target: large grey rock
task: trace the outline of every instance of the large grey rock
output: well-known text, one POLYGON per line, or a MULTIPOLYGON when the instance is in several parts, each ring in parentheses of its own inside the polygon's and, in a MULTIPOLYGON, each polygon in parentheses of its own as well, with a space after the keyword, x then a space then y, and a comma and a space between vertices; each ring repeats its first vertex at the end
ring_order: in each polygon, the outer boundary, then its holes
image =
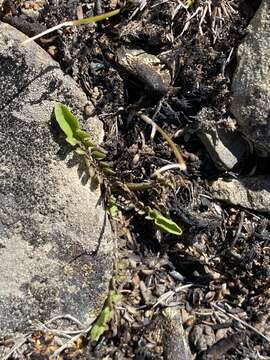
POLYGON ((256 147, 269 154, 270 148, 270 0, 262 0, 260 7, 252 20, 248 30, 248 34, 238 49, 238 66, 234 76, 232 87, 233 95, 231 110, 237 119, 242 131, 250 140, 254 141, 256 147))
POLYGON ((211 184, 211 194, 215 199, 224 201, 230 204, 266 213, 270 213, 270 181, 269 177, 265 176, 258 177, 254 177, 234 179, 227 181, 223 179, 219 179, 211 184))
MULTIPOLYGON (((53 316, 69 313, 85 323, 100 310, 106 296, 112 268, 112 236, 110 227, 100 202, 98 190, 91 192, 89 182, 84 185, 79 177, 78 165, 80 160, 73 157, 72 152, 68 152, 65 142, 60 140, 58 128, 49 123, 55 101, 62 101, 71 107, 75 113, 82 113, 87 101, 86 97, 69 76, 64 75, 57 64, 37 45, 33 43, 24 48, 19 46, 19 42, 25 39, 24 35, 7 24, 0 23, 0 107, 1 111, 0 128, 0 336, 9 333, 22 332, 35 320, 47 320, 53 316), (83 255, 86 251, 91 255, 83 255)), ((81 117, 81 121, 85 128, 92 129, 93 138, 96 142, 102 138, 102 125, 96 118, 85 120, 81 117)))

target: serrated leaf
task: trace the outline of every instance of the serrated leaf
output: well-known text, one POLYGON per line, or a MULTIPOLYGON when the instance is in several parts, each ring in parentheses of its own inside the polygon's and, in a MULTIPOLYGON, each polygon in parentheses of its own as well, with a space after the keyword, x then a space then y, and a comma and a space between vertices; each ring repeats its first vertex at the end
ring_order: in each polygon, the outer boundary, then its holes
POLYGON ((79 123, 76 118, 63 103, 56 103, 54 110, 55 118, 61 129, 65 134, 66 136, 66 141, 73 146, 77 145, 79 142, 77 138, 76 137, 76 131, 80 129, 80 127, 79 123))
POLYGON ((150 209, 146 218, 147 219, 153 220, 156 226, 162 230, 167 232, 178 236, 182 235, 182 230, 175 222, 168 218, 160 214, 157 210, 154 210, 150 209))

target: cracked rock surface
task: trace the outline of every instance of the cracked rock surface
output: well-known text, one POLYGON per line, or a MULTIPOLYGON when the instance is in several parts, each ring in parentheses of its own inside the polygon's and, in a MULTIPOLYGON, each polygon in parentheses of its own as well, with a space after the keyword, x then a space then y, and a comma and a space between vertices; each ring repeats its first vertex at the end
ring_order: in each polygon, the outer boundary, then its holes
POLYGON ((27 37, 7 24, 0 22, 0 107, 1 111, 0 128, 0 310, 0 336, 26 331, 34 320, 46 321, 54 316, 69 313, 85 324, 100 310, 107 293, 112 267, 112 233, 104 210, 99 200, 99 190, 91 191, 89 182, 85 183, 80 177, 80 158, 75 158, 59 135, 59 130, 50 120, 55 101, 60 101, 68 105, 79 118, 83 127, 92 132, 94 141, 101 141, 103 134, 102 123, 96 118, 83 119, 82 114, 88 99, 71 78, 63 74, 58 64, 50 58, 46 52, 33 42, 25 48, 17 45, 27 37))
POLYGON ((270 51, 270 4, 269 0, 263 0, 260 7, 251 22, 248 28, 248 33, 244 40, 238 49, 238 64, 232 84, 233 96, 231 109, 239 124, 242 132, 251 140, 252 140, 257 148, 269 154, 270 150, 270 51))

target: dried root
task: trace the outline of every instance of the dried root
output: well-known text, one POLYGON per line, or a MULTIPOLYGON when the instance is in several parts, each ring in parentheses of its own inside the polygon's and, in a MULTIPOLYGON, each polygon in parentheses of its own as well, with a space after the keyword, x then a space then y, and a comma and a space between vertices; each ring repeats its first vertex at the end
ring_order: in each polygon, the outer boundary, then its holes
POLYGON ((180 1, 178 5, 172 15, 172 21, 175 21, 177 15, 179 11, 183 10, 187 12, 187 17, 184 26, 180 35, 180 37, 188 30, 192 22, 198 22, 198 30, 201 35, 204 35, 204 31, 205 23, 210 28, 213 35, 213 42, 215 42, 219 37, 222 31, 224 24, 230 19, 237 13, 235 0, 196 0, 193 5, 187 6, 187 4, 180 1))

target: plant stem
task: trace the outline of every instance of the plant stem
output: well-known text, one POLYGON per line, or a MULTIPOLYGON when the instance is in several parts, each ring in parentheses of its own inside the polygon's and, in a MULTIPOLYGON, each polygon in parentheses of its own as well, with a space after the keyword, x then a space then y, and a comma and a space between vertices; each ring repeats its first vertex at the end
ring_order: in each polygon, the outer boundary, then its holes
POLYGON ((138 113, 139 117, 148 124, 156 128, 156 129, 162 136, 167 142, 168 144, 171 148, 174 153, 177 160, 178 161, 180 170, 185 171, 186 171, 186 164, 184 159, 181 153, 174 142, 173 141, 165 131, 157 125, 154 121, 144 114, 138 113))
POLYGON ((119 14, 119 13, 123 11, 123 8, 119 8, 112 11, 106 13, 91 17, 82 19, 66 21, 53 27, 48 29, 41 33, 37 35, 27 39, 20 44, 23 46, 30 42, 38 39, 43 36, 55 31, 61 28, 71 26, 76 26, 84 24, 95 23, 106 19, 119 14))

